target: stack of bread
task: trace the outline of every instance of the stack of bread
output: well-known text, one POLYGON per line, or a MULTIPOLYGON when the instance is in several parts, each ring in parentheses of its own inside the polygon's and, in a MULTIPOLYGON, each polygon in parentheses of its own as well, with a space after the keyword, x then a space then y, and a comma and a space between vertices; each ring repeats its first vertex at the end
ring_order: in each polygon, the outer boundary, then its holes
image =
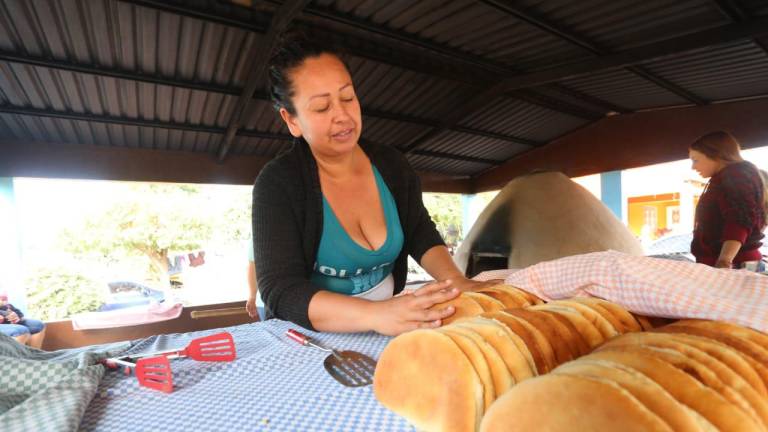
POLYGON ((456 298, 447 302, 434 305, 431 309, 441 309, 452 305, 455 309, 455 313, 443 321, 443 325, 448 324, 463 318, 476 316, 486 312, 493 312, 506 309, 523 307, 541 304, 545 302, 536 296, 518 288, 508 285, 503 284, 485 288, 475 292, 463 292, 456 298))
POLYGON ((429 431, 477 431, 485 413, 495 400, 525 380, 548 373, 560 365, 590 353, 594 348, 619 335, 649 329, 647 321, 637 318, 619 306, 599 299, 577 298, 541 304, 539 299, 513 287, 500 286, 473 293, 464 293, 452 302, 460 316, 439 329, 414 331, 399 336, 391 341, 380 356, 374 379, 374 393, 382 404, 407 419, 419 429, 429 431))
POLYGON ((557 367, 549 374, 525 381, 500 397, 485 414, 481 428, 483 432, 545 430, 554 431, 589 430, 660 431, 768 431, 768 335, 735 325, 711 321, 683 320, 648 332, 627 334, 608 340, 590 354, 557 367))

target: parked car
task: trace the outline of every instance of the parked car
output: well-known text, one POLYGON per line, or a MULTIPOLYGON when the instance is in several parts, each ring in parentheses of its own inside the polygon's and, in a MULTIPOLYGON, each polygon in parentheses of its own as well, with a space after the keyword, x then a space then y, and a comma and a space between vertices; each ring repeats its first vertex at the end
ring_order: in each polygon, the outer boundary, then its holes
MULTIPOLYGON (((645 251, 647 256, 651 256, 680 259, 695 261, 695 257, 690 253, 690 247, 693 237, 692 233, 668 235, 658 239, 649 245, 645 251)), ((763 239, 763 246, 759 249, 764 257, 768 256, 768 239, 763 239)))
POLYGON ((162 302, 165 298, 165 294, 161 291, 137 282, 129 281, 116 281, 108 283, 108 294, 106 303, 99 308, 99 311, 108 311, 149 304, 152 301, 162 302))

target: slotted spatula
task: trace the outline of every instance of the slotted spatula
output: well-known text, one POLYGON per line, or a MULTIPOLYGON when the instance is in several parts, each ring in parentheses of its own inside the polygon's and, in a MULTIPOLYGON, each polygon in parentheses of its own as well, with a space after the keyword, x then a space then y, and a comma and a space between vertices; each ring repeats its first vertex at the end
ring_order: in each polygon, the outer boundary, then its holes
POLYGON ((331 354, 324 361, 324 367, 329 374, 340 383, 346 386, 353 387, 359 387, 372 384, 373 377, 376 365, 376 361, 370 357, 355 351, 340 351, 327 347, 319 342, 293 329, 289 329, 285 334, 290 338, 303 345, 313 347, 331 354))
POLYGON ((169 359, 187 357, 199 361, 212 361, 216 362, 233 361, 236 357, 236 353, 234 341, 232 335, 227 332, 222 332, 216 334, 194 339, 184 349, 176 349, 137 355, 131 358, 139 358, 163 356, 169 359))
POLYGON ((134 372, 140 385, 146 387, 168 393, 173 392, 173 380, 171 368, 168 358, 164 356, 144 358, 139 359, 135 364, 124 359, 114 358, 107 359, 103 362, 110 368, 124 367, 124 373, 129 376, 132 370, 134 372))

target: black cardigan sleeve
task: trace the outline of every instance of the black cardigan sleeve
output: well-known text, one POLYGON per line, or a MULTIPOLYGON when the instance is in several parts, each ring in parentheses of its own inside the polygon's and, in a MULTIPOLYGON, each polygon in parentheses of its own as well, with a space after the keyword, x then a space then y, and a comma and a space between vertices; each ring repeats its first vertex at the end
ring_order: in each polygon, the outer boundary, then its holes
POLYGON ((259 175, 254 186, 252 219, 253 227, 254 256, 259 290, 269 315, 296 323, 307 329, 314 330, 308 316, 308 309, 311 298, 321 289, 312 284, 306 271, 308 267, 305 261, 303 227, 299 211, 293 204, 304 197, 296 196, 298 191, 291 187, 291 181, 280 175, 280 166, 268 164, 259 175))

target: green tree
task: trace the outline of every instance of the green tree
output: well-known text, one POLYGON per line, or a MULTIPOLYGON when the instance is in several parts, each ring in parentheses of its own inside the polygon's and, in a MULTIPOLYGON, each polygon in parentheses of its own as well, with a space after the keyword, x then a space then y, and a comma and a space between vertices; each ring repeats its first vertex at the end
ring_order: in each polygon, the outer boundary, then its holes
POLYGON ((461 195, 457 194, 437 193, 423 193, 423 202, 442 237, 445 242, 450 246, 455 246, 463 239, 462 226, 462 216, 461 195))
POLYGON ((27 279, 26 283, 29 308, 29 315, 45 321, 64 319, 76 313, 94 311, 104 303, 105 289, 102 285, 84 275, 75 269, 61 267, 59 268, 37 268, 29 273, 34 276, 27 279))
POLYGON ((217 217, 207 202, 209 197, 201 191, 201 187, 188 185, 136 183, 130 186, 125 194, 121 195, 121 201, 117 202, 102 214, 86 218, 81 226, 68 229, 63 236, 63 249, 82 256, 98 255, 105 259, 117 259, 125 255, 142 255, 148 259, 150 275, 164 286, 169 286, 169 252, 180 252, 198 249, 210 237, 213 230, 212 221, 217 217))

